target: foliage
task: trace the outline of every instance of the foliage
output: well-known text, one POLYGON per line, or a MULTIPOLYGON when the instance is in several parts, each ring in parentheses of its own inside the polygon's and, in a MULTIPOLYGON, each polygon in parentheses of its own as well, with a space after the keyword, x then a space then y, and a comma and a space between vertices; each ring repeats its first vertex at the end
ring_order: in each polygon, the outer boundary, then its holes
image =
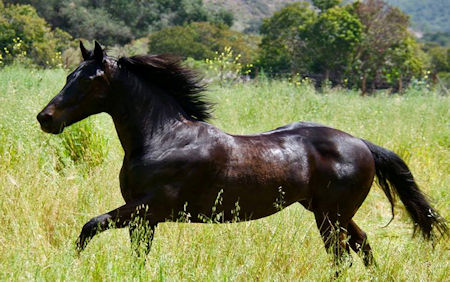
POLYGON ((447 94, 449 94, 450 82, 450 47, 443 47, 438 45, 434 43, 429 43, 424 45, 423 49, 429 57, 430 63, 430 67, 431 81, 433 85, 438 86, 441 90, 447 94))
POLYGON ((104 44, 110 44, 114 43, 123 44, 129 41, 133 38, 133 32, 129 26, 123 21, 113 21, 110 13, 105 9, 94 7, 90 7, 83 4, 89 1, 77 0, 72 1, 63 1, 60 4, 59 12, 62 22, 61 27, 77 38, 98 39, 104 44))
POLYGON ((59 161, 67 167, 67 160, 79 165, 84 165, 90 167, 94 167, 103 163, 108 153, 108 140, 98 132, 98 130, 91 120, 87 120, 76 124, 66 129, 64 134, 60 135, 62 151, 59 156, 59 161))
POLYGON ((232 29, 247 33, 257 34, 264 19, 271 16, 273 13, 287 5, 298 1, 294 0, 224 0, 204 0, 206 7, 210 10, 225 10, 231 12, 234 16, 234 20, 232 29))
MULTIPOLYGON (((59 136, 49 135, 40 130, 35 116, 64 84, 66 73, 61 70, 30 70, 14 66, 0 69, 0 192, 0 280, 91 281, 209 280, 320 281, 336 280, 330 258, 325 251, 312 214, 296 203, 277 214, 263 219, 235 224, 192 224, 166 223, 158 225, 151 251, 144 261, 136 258, 130 248, 129 235, 126 229, 108 231, 97 236, 83 253, 77 255, 74 249, 74 242, 84 223, 92 217, 124 204, 118 180, 123 154, 110 117, 104 114, 97 115, 88 120, 91 125, 90 134, 98 134, 107 139, 108 154, 101 165, 90 167, 77 164, 66 166, 59 170, 54 165, 58 158, 59 136)), ((380 94, 369 98, 360 96, 355 91, 337 90, 320 94, 308 85, 295 86, 284 81, 269 81, 233 84, 223 88, 217 87, 206 93, 209 99, 217 103, 213 125, 233 134, 248 134, 269 130, 293 121, 308 120, 330 125, 395 151, 404 157, 423 191, 432 199, 435 206, 446 219, 450 218, 450 194, 447 187, 450 182, 450 130, 448 126, 448 110, 450 106, 450 96, 441 96, 431 92, 408 89, 404 95, 391 96, 380 94)), ((378 266, 367 270, 354 252, 353 266, 343 271, 337 281, 447 281, 450 256, 447 238, 433 244, 411 236, 411 225, 405 210, 398 205, 395 220, 385 228, 381 228, 391 219, 389 204, 381 190, 375 184, 364 203, 355 216, 355 220, 368 235, 378 266)))
POLYGON ((334 75, 333 81, 340 81, 341 74, 345 72, 351 63, 351 58, 362 39, 362 25, 358 18, 346 7, 332 7, 321 13, 317 20, 310 29, 307 40, 311 43, 306 47, 313 51, 314 60, 311 69, 314 73, 324 74, 324 80, 328 81, 330 77, 330 71, 334 75))
POLYGON ((341 0, 311 0, 312 4, 323 12, 327 10, 340 4, 341 2, 341 0))
POLYGON ((424 72, 427 64, 425 56, 407 30, 409 24, 408 17, 397 8, 392 7, 382 0, 368 0, 345 5, 329 7, 339 2, 327 1, 317 1, 315 5, 322 5, 322 11, 318 16, 312 7, 303 3, 298 3, 287 6, 265 21, 261 29, 263 37, 260 46, 260 53, 258 65, 273 74, 283 73, 298 74, 314 78, 317 84, 329 80, 334 85, 339 84, 348 87, 357 87, 364 91, 390 87, 398 90, 402 90, 402 83, 406 83, 414 77, 420 78, 424 72))
POLYGON ((62 65, 61 53, 67 46, 71 39, 70 35, 57 28, 53 31, 45 20, 38 16, 35 9, 29 5, 4 5, 0 1, 0 60, 4 64, 9 64, 18 59, 22 63, 34 64, 45 67, 52 67, 62 65))
MULTIPOLYGON (((426 33, 450 33, 450 17, 447 15, 450 8, 450 2, 447 0, 385 0, 391 5, 397 7, 409 15, 410 15, 413 29, 426 33)), ((270 17, 276 11, 287 5, 291 4, 299 1, 293 0, 274 0, 270 1, 266 0, 205 0, 206 3, 215 7, 222 7, 231 10, 236 16, 235 22, 233 28, 243 31, 257 33, 259 30, 264 18, 270 17)), ((315 0, 315 2, 330 3, 336 3, 338 0, 315 0)), ((359 0, 346 0, 342 3, 354 2, 359 0)), ((328 5, 331 7, 335 5, 328 5)))
POLYGON ((145 36, 150 32, 172 25, 181 25, 199 21, 207 21, 224 24, 231 25, 233 21, 233 16, 222 8, 215 11, 209 11, 203 4, 203 0, 157 0, 151 1, 131 0, 98 0, 94 1, 80 0, 64 0, 60 1, 50 0, 5 0, 9 3, 31 4, 36 7, 41 16, 45 18, 55 27, 59 27, 77 38, 95 39, 107 45, 122 44, 128 43, 133 39, 145 36))
POLYGON ((150 35, 149 50, 150 53, 170 53, 180 56, 184 58, 189 57, 199 60, 216 57, 216 52, 223 52, 226 47, 230 47, 233 52, 237 54, 241 54, 243 64, 250 63, 255 55, 257 46, 253 45, 256 39, 255 36, 245 35, 239 32, 231 30, 228 26, 219 26, 204 22, 201 23, 192 23, 188 25, 169 27, 161 30, 150 35))
POLYGON ((303 2, 299 2, 287 6, 275 13, 272 17, 265 19, 260 31, 262 38, 260 46, 260 50, 258 66, 269 72, 277 74, 303 72, 307 69, 310 62, 310 55, 308 51, 306 35, 307 31, 316 20, 316 14, 311 8, 309 4, 303 2))
POLYGON ((393 85, 397 85, 397 90, 402 92, 403 80, 409 80, 413 78, 421 78, 426 76, 425 72, 425 68, 427 65, 427 59, 424 53, 416 42, 410 35, 397 44, 390 47, 387 53, 383 74, 387 82, 393 85))
POLYGON ((241 55, 234 53, 231 47, 225 47, 222 52, 217 52, 213 58, 206 58, 205 60, 200 62, 190 58, 186 61, 187 65, 201 72, 204 77, 205 82, 212 84, 216 82, 221 86, 229 85, 236 82, 242 82, 243 78, 247 78, 247 80, 253 66, 252 64, 242 64, 241 55))
POLYGON ((414 41, 408 34, 409 18, 400 9, 390 6, 385 2, 381 0, 365 0, 367 1, 354 3, 356 13, 364 27, 364 35, 363 39, 357 47, 357 50, 354 56, 354 63, 353 68, 358 74, 353 77, 353 81, 361 88, 364 94, 371 85, 369 91, 381 87, 385 80, 383 74, 386 65, 390 65, 394 72, 399 72, 396 76, 400 91, 403 80, 408 81, 412 76, 420 74, 425 67, 424 62, 420 58, 419 50, 414 41), (408 72, 403 75, 404 70, 408 72))
POLYGON ((436 73, 441 72, 450 72, 450 47, 433 46, 429 49, 427 53, 430 55, 431 59, 431 63, 432 71, 436 73))

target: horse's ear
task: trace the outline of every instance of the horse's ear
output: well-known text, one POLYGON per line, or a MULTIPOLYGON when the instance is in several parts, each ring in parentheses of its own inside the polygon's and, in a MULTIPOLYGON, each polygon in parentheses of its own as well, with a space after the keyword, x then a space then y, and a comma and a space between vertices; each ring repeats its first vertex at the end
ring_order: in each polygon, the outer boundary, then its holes
POLYGON ((106 54, 99 43, 96 41, 95 40, 94 57, 95 59, 100 62, 103 62, 103 60, 106 55, 106 54))
POLYGON ((89 60, 90 54, 90 53, 84 46, 81 40, 80 41, 80 48, 82 56, 85 61, 88 60, 89 60))

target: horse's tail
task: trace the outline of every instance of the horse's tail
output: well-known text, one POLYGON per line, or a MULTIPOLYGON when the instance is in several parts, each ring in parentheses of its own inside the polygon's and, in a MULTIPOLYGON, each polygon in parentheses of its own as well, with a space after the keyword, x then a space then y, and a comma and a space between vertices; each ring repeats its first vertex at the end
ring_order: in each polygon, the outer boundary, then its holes
POLYGON ((378 182, 388 199, 391 205, 392 216, 394 217, 394 195, 393 190, 399 196, 414 223, 414 232, 418 227, 426 239, 433 237, 433 227, 438 230, 441 235, 448 234, 448 230, 445 219, 438 214, 431 206, 428 201, 426 196, 422 193, 414 180, 413 176, 406 164, 398 155, 391 151, 371 143, 365 140, 362 140, 367 146, 372 153, 375 164, 378 182))

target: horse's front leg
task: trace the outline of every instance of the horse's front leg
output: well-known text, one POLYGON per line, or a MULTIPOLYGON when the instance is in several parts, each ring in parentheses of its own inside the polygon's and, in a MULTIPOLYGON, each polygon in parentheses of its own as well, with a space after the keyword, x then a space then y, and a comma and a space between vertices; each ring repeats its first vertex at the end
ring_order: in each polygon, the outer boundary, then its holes
POLYGON ((129 225, 133 221, 138 219, 146 221, 148 207, 146 204, 147 201, 140 201, 136 203, 128 203, 122 206, 107 213, 93 218, 86 223, 83 227, 76 244, 77 251, 80 252, 84 249, 92 238, 97 234, 111 228, 122 228, 129 225))
POLYGON ((135 253, 139 257, 146 256, 150 251, 151 246, 156 225, 150 225, 149 221, 145 221, 141 219, 139 219, 129 225, 129 230, 131 245, 135 253))

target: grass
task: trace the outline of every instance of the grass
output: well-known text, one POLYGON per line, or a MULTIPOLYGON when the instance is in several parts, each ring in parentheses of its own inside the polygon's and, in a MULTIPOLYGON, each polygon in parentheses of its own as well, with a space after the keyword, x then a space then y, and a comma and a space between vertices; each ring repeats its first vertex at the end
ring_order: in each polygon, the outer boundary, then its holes
MULTIPOLYGON (((333 275, 330 258, 325 252, 312 215, 296 204, 273 216, 257 221, 221 225, 166 223, 158 225, 152 249, 145 263, 132 257, 127 230, 110 230, 96 237, 79 257, 75 254, 74 243, 84 223, 92 217, 123 204, 119 188, 118 177, 123 153, 114 131, 110 118, 104 114, 92 117, 56 136, 42 133, 34 116, 63 86, 65 79, 64 70, 29 70, 18 67, 0 69, 0 280, 7 280, 186 280, 329 280, 333 275)), ((224 88, 212 88, 208 95, 211 100, 217 103, 213 124, 230 133, 243 134, 269 130, 293 121, 306 120, 327 124, 396 151, 407 161, 420 186, 433 200, 434 205, 444 217, 450 218, 449 184, 450 180, 450 98, 427 91, 410 90, 403 96, 378 95, 374 97, 360 97, 357 93, 343 90, 331 90, 324 94, 316 93, 309 85, 293 86, 287 82, 263 82, 240 84, 224 88)), ((367 232, 379 267, 366 270, 355 254, 353 266, 342 273, 338 280, 361 281, 369 280, 436 281, 447 280, 450 275, 450 247, 448 239, 442 240, 434 247, 419 237, 411 238, 412 226, 401 204, 396 207, 397 217, 387 228, 382 228, 390 219, 389 204, 378 187, 374 187, 354 219, 367 232)))

